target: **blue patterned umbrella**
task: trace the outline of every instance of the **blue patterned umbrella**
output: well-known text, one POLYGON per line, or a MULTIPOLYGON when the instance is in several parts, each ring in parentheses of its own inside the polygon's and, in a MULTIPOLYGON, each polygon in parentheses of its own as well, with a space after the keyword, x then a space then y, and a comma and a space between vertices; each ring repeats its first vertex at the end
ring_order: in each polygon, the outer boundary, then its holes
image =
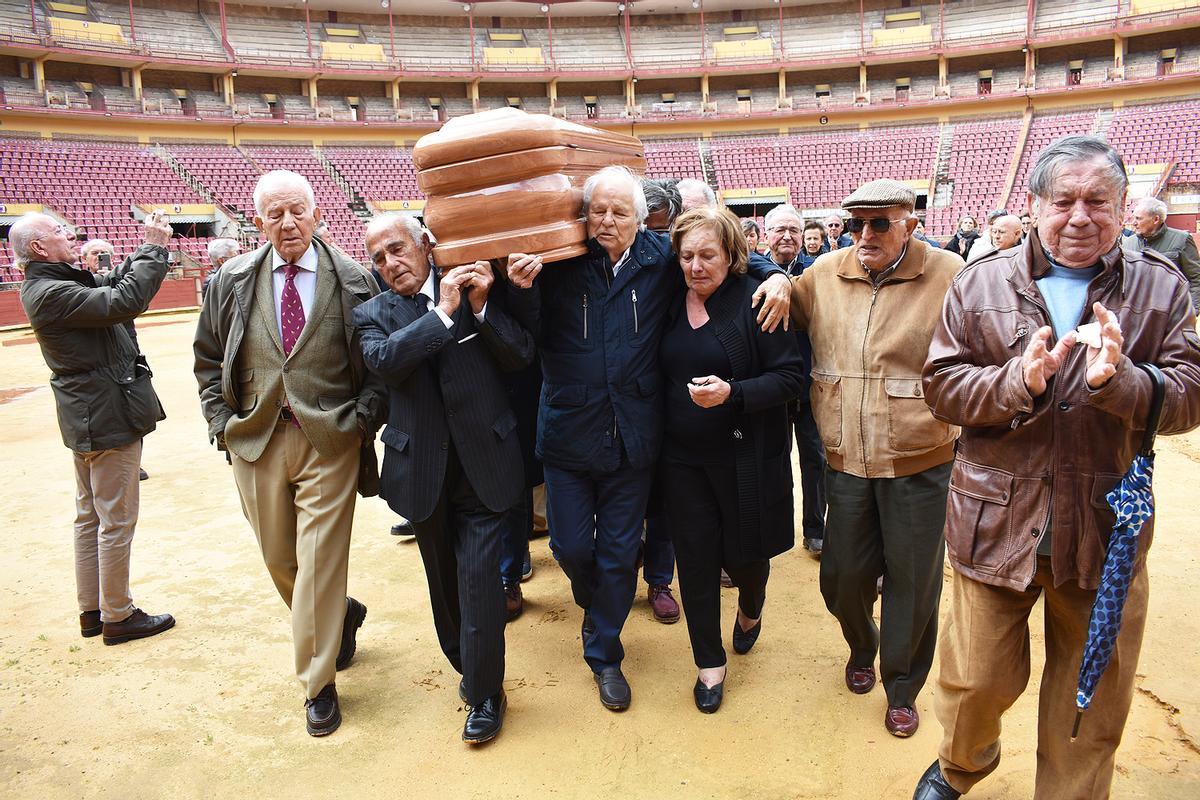
POLYGON ((1138 364, 1152 379, 1153 389, 1152 404, 1141 449, 1123 478, 1105 497, 1117 518, 1109 542, 1102 573, 1090 617, 1088 634, 1081 663, 1077 695, 1077 712, 1071 736, 1072 741, 1077 737, 1083 713, 1089 706, 1100 678, 1108 665, 1116 642, 1136 559, 1140 532, 1145 523, 1153 514, 1153 497, 1151 485, 1154 459, 1153 445, 1160 415, 1164 389, 1162 373, 1151 364, 1138 364))

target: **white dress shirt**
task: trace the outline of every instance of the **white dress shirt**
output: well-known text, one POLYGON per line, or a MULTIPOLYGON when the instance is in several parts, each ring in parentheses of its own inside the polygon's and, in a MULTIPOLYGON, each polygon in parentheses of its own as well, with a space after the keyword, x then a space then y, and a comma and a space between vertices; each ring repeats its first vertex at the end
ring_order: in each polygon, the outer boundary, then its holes
MULTIPOLYGON (((436 313, 448 330, 453 328, 453 320, 433 302, 434 292, 435 270, 431 267, 426 280, 419 293, 426 298, 426 310, 436 313)), ((480 313, 473 314, 479 324, 483 323, 487 306, 486 301, 480 313)), ((473 333, 458 342, 464 343, 477 335, 473 333)), ((464 298, 463 302, 469 302, 464 298)))
MULTIPOLYGON (((294 279, 294 283, 299 294, 307 325, 313 307, 317 277, 318 257, 314 245, 310 244, 309 248, 295 264, 299 268, 294 279)), ((283 258, 272 248, 273 285, 276 316, 280 337, 283 338, 281 304, 286 279, 285 268, 290 262, 283 258)))

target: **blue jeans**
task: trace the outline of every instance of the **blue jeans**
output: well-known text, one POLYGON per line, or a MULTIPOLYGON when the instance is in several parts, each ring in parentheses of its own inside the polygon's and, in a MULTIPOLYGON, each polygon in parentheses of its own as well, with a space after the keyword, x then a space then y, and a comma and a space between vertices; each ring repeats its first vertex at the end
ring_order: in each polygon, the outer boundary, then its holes
POLYGON ((617 471, 571 471, 545 466, 550 543, 555 555, 571 582, 573 597, 579 607, 590 613, 596 630, 584 643, 584 657, 594 672, 621 665, 624 655, 620 634, 631 608, 637 584, 636 561, 653 473, 653 468, 634 469, 625 462, 617 471))
POLYGON ((507 584, 520 582, 524 558, 529 546, 529 541, 533 525, 532 487, 523 492, 520 500, 506 513, 501 538, 500 567, 503 582, 507 584))
POLYGON ((643 569, 642 573, 645 583, 650 586, 671 584, 674 578, 675 556, 674 546, 668 531, 664 513, 660 511, 649 514, 645 522, 645 540, 643 569))

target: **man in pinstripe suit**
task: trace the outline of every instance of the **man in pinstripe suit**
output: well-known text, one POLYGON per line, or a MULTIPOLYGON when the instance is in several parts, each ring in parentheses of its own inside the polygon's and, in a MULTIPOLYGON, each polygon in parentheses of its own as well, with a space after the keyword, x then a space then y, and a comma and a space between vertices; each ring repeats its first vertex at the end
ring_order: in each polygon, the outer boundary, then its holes
POLYGON ((524 488, 522 457, 515 430, 516 422, 500 373, 525 368, 533 357, 533 338, 506 313, 502 285, 493 290, 493 272, 487 261, 449 269, 438 282, 431 269, 429 237, 412 217, 386 214, 373 220, 366 234, 367 251, 389 290, 354 311, 354 323, 361 335, 365 364, 389 386, 389 419, 381 438, 386 446, 380 492, 394 511, 413 522, 428 581, 435 625, 442 651, 463 677, 459 695, 471 706, 463 731, 464 742, 479 743, 495 738, 500 729, 507 700, 503 691, 505 606, 499 563, 505 512, 517 503, 524 488))

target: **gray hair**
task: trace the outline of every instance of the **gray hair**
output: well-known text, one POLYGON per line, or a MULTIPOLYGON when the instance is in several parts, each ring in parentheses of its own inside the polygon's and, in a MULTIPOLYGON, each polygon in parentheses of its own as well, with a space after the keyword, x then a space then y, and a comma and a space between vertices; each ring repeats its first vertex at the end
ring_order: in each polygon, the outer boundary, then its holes
POLYGON ((272 170, 262 175, 256 184, 253 194, 253 201, 256 215, 262 218, 264 198, 271 191, 281 187, 288 186, 300 188, 305 196, 310 210, 316 209, 316 200, 312 186, 306 178, 298 173, 287 170, 272 170))
POLYGON ((647 205, 648 212, 655 212, 666 209, 672 222, 682 212, 682 198, 675 184, 665 180, 644 178, 641 182, 647 205))
POLYGON ((710 186, 705 182, 692 178, 686 178, 677 181, 676 188, 680 195, 689 190, 700 191, 704 196, 708 205, 717 205, 717 200, 716 195, 710 186))
POLYGON ((31 251, 32 243, 46 234, 39 230, 44 226, 56 227, 59 223, 52 217, 39 212, 28 212, 20 217, 11 227, 9 233, 9 241, 13 249, 18 266, 23 267, 28 261, 33 259, 34 255, 31 251))
POLYGON ((779 217, 785 214, 793 215, 799 222, 803 223, 803 217, 797 208, 790 204, 784 203, 776 206, 769 210, 764 217, 764 228, 769 231, 774 225, 774 221, 779 217))
POLYGON ((1127 170, 1119 153, 1102 138, 1085 135, 1071 135, 1059 139, 1040 152, 1029 175, 1029 191, 1036 197, 1047 199, 1052 196, 1055 184, 1063 168, 1069 164, 1099 160, 1105 160, 1109 179, 1119 198, 1125 194, 1128 184, 1127 170))
POLYGON ((95 249, 105 248, 111 253, 115 253, 115 249, 113 245, 107 241, 102 239, 91 239, 81 246, 79 253, 80 258, 85 259, 95 249))
POLYGON ((218 260, 224 261, 236 255, 240 252, 240 245, 237 240, 230 238, 218 238, 210 241, 207 246, 207 252, 210 263, 217 264, 218 260))
POLYGON ((1168 205, 1161 200, 1152 196, 1148 196, 1138 199, 1134 204, 1133 209, 1134 213, 1145 212, 1153 215, 1161 221, 1165 221, 1168 214, 1168 205))
POLYGON ((608 166, 591 175, 585 182, 583 190, 583 213, 587 214, 594 191, 599 184, 606 182, 611 182, 624 185, 630 192, 633 200, 635 212, 639 225, 643 225, 648 214, 647 200, 640 179, 636 177, 632 171, 622 166, 608 166))
MULTIPOLYGON (((395 225, 400 225, 405 231, 414 245, 421 245, 423 235, 433 242, 433 237, 422 225, 416 217, 396 212, 389 212, 374 216, 368 223, 366 229, 366 236, 370 236, 395 225)), ((368 253, 368 260, 373 255, 368 253)))

